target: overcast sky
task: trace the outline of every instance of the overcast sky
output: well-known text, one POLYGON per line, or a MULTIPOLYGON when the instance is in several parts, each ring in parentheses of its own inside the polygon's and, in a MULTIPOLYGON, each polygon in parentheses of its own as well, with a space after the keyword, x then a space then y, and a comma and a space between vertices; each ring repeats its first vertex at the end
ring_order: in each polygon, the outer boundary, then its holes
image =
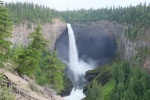
POLYGON ((116 6, 120 5, 121 6, 129 6, 131 4, 134 6, 140 3, 140 2, 144 3, 146 1, 147 5, 150 1, 150 0, 4 0, 6 2, 18 2, 16 1, 23 2, 33 2, 37 4, 44 5, 45 5, 51 8, 58 10, 66 10, 68 8, 70 10, 83 8, 87 9, 91 8, 98 9, 96 8, 109 7, 114 5, 116 6))

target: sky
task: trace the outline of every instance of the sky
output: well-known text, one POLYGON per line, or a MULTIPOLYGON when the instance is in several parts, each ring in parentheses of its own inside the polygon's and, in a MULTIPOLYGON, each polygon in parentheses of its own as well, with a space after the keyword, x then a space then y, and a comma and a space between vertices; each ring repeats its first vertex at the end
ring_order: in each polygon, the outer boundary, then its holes
POLYGON ((120 6, 118 5, 125 7, 125 6, 129 6, 130 4, 134 6, 140 3, 140 2, 144 3, 146 1, 147 4, 150 3, 150 0, 3 0, 6 2, 32 2, 36 4, 43 5, 47 6, 54 9, 62 11, 63 10, 67 10, 67 9, 71 10, 85 8, 83 9, 88 9, 92 8, 95 9, 109 7, 114 5, 115 6, 120 6))

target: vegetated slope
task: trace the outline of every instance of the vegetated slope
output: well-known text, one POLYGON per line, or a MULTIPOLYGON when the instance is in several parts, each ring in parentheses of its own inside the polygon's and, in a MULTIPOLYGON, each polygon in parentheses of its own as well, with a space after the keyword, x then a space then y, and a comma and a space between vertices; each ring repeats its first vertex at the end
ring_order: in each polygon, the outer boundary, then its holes
POLYGON ((24 78, 14 74, 9 71, 2 71, 2 68, 0 72, 3 72, 6 77, 7 77, 10 84, 10 88, 13 89, 10 91, 12 91, 16 99, 21 100, 27 100, 31 99, 36 100, 51 100, 55 99, 58 100, 62 100, 61 97, 55 95, 54 90, 51 90, 51 93, 47 93, 49 92, 45 90, 45 88, 38 85, 31 79, 27 78, 24 78))
POLYGON ((137 54, 133 57, 127 61, 121 61, 120 58, 116 58, 112 63, 103 67, 89 71, 87 72, 85 77, 89 82, 84 90, 87 94, 87 98, 86 96, 85 100, 92 100, 93 98, 99 100, 103 99, 106 100, 122 100, 120 99, 127 100, 134 100, 132 99, 141 100, 149 100, 150 90, 149 81, 150 83, 150 77, 149 73, 150 63, 149 63, 145 63, 145 59, 148 62, 150 61, 147 57, 149 57, 150 53, 150 49, 148 47, 144 47, 139 49, 137 54), (96 83, 94 81, 98 82, 97 83, 96 89, 100 88, 99 90, 95 90, 102 96, 99 98, 97 98, 97 92, 96 92, 92 89, 96 87, 92 85, 96 83), (148 66, 145 68, 149 70, 146 70, 144 69, 144 66, 148 66), (101 87, 97 84, 102 84, 102 86, 101 87))
MULTIPOLYGON (((11 35, 12 27, 12 23, 8 15, 8 10, 6 10, 3 6, 3 4, 0 0, 0 11, 1 9, 0 16, 0 21, 1 25, 0 30, 1 35, 0 44, 0 56, 1 54, 0 61, 0 67, 8 68, 9 67, 4 65, 9 62, 12 64, 11 68, 16 71, 19 75, 20 76, 27 75, 30 77, 34 78, 39 84, 43 82, 42 86, 48 86, 45 88, 48 92, 50 88, 54 88, 59 94, 64 88, 63 83, 64 74, 63 71, 65 67, 64 66, 62 62, 57 58, 57 53, 53 51, 53 52, 48 51, 47 47, 48 43, 48 41, 43 35, 41 26, 39 24, 35 30, 35 31, 28 35, 28 38, 30 38, 29 44, 27 46, 17 45, 16 45, 12 47, 11 43, 8 38, 10 38, 12 34, 11 35)), ((0 86, 2 90, 0 94, 0 98, 2 99, 6 99, 10 100, 11 95, 7 96, 9 93, 10 95, 10 90, 9 85, 14 82, 13 86, 12 90, 16 91, 20 93, 27 98, 44 100, 47 99, 43 97, 43 98, 31 92, 28 94, 26 90, 27 88, 26 86, 28 83, 24 81, 20 78, 10 73, 6 72, 6 74, 4 71, 4 74, 7 78, 11 80, 10 83, 5 82, 2 71, 0 74, 1 75, 0 79, 1 83, 0 86), (22 83, 21 85, 15 82, 18 81, 22 83), (19 86, 15 85, 17 84, 21 86, 19 86), (25 85, 25 89, 24 87, 23 85, 25 85), (12 76, 11 78, 9 77, 12 76), (3 93, 6 92, 8 93, 3 93)), ((37 88, 33 83, 30 83, 29 86, 33 91, 40 92, 37 88)), ((50 92, 50 96, 52 96, 51 94, 50 92)), ((56 35, 55 38, 57 37, 56 35)))

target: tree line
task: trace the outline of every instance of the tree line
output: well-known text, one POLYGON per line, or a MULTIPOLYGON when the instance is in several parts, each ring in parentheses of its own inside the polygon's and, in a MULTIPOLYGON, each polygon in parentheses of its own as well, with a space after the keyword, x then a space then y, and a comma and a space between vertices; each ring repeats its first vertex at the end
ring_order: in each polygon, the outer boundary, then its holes
POLYGON ((53 18, 57 18, 61 19, 61 18, 56 10, 48 8, 48 7, 40 5, 40 6, 36 4, 26 2, 24 3, 18 2, 16 3, 5 3, 5 5, 4 6, 9 9, 9 14, 10 18, 14 21, 13 22, 18 24, 18 23, 26 21, 37 23, 48 23, 52 22, 53 18))
POLYGON ((71 10, 62 11, 58 11, 45 6, 35 4, 26 2, 24 3, 19 2, 15 3, 5 3, 5 7, 9 9, 9 15, 13 22, 18 23, 22 22, 27 21, 35 23, 39 22, 42 23, 51 23, 54 18, 58 18, 66 22, 72 23, 77 22, 85 23, 86 22, 96 21, 107 20, 112 22, 121 23, 127 26, 127 28, 124 33, 126 37, 133 41, 136 39, 138 39, 142 36, 144 35, 145 30, 150 24, 150 4, 146 4, 146 2, 142 4, 141 2, 138 6, 133 6, 131 5, 127 7, 123 7, 119 6, 118 7, 112 6, 114 7, 108 7, 99 9, 95 9, 97 10, 91 8, 87 10, 83 9, 78 10, 74 10, 70 11, 71 10))

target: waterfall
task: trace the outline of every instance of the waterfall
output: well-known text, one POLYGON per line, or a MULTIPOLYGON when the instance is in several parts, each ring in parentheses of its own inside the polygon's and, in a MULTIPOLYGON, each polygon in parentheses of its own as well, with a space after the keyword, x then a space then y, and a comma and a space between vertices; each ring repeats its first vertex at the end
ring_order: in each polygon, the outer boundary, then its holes
MULTIPOLYGON (((78 58, 78 54, 75 38, 74 33, 72 28, 70 24, 67 24, 68 29, 69 41, 69 63, 68 65, 69 67, 72 71, 74 75, 75 80, 73 80, 77 83, 80 83, 83 78, 84 75, 86 71, 93 69, 93 66, 95 66, 91 63, 89 64, 85 62, 78 58), (80 79, 79 77, 80 75, 80 79)), ((64 97, 65 100, 80 100, 84 98, 86 96, 83 93, 83 89, 76 89, 76 88, 75 86, 72 90, 71 95, 64 97)))
POLYGON ((68 29, 69 41, 69 66, 72 71, 73 71, 75 80, 76 80, 77 82, 78 78, 77 70, 79 66, 78 53, 77 49, 76 44, 74 33, 72 29, 70 24, 67 24, 68 29))
POLYGON ((70 24, 67 24, 68 29, 69 41, 69 64, 68 64, 70 68, 73 72, 75 80, 76 81, 78 81, 79 76, 84 75, 86 71, 93 69, 93 66, 96 66, 91 63, 89 64, 85 62, 78 58, 78 53, 77 49, 76 42, 73 30, 70 24))

